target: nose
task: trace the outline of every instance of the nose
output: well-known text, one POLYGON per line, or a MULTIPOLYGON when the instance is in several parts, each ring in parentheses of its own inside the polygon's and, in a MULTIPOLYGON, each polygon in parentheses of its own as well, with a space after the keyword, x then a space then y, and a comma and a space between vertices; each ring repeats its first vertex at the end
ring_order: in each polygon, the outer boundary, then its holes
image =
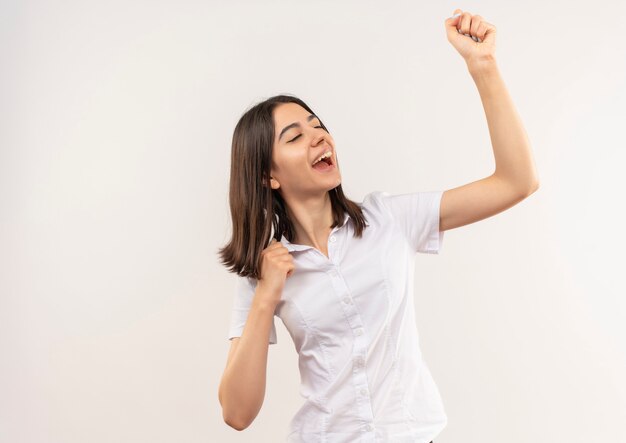
POLYGON ((318 129, 319 132, 314 135, 312 143, 313 146, 317 146, 322 142, 327 140, 326 138, 328 134, 323 129, 319 128, 318 129))

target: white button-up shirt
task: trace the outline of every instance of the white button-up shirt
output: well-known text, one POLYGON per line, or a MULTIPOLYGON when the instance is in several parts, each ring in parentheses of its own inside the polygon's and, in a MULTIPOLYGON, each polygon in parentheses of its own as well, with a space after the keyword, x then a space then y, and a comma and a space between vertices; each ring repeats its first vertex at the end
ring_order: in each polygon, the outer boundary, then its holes
MULTIPOLYGON (((393 195, 379 190, 366 195, 360 206, 368 223, 361 238, 354 237, 353 221, 347 213, 341 225, 332 229, 328 241, 328 257, 314 247, 291 243, 283 236, 280 240, 292 254, 295 270, 286 280, 281 298, 275 311, 290 334, 299 356, 300 392, 305 401, 292 418, 286 437, 287 442, 307 442, 349 443, 362 442, 427 443, 434 439, 446 425, 447 418, 439 392, 421 353, 414 311, 414 261, 416 252, 438 254, 442 245, 444 232, 439 231, 439 209, 443 191, 421 192, 393 195)), ((238 277, 228 339, 241 336, 256 287, 256 279, 238 277)), ((269 343, 277 342, 274 322, 270 330, 269 343)))

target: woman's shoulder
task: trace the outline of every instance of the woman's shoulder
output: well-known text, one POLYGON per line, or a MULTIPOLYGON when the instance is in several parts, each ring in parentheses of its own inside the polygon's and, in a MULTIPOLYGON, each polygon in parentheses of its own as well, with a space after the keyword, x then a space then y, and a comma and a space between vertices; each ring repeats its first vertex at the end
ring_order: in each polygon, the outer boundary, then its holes
POLYGON ((365 209, 366 208, 371 210, 384 209, 386 205, 386 201, 390 195, 389 193, 385 191, 376 190, 368 193, 364 196, 360 206, 365 209))
POLYGON ((389 217, 389 209, 386 201, 390 195, 389 193, 385 191, 376 190, 368 193, 364 196, 362 202, 358 204, 369 220, 373 219, 383 221, 389 217))

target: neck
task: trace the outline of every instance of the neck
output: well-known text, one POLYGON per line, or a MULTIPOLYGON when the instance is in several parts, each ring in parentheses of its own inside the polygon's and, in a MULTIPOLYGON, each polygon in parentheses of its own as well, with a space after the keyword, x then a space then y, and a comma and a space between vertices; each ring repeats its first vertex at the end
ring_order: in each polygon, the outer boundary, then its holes
POLYGON ((293 243, 312 246, 318 249, 326 245, 333 221, 332 206, 329 193, 326 191, 322 197, 313 197, 303 200, 294 200, 290 201, 286 200, 288 214, 292 221, 295 231, 295 237, 293 243))

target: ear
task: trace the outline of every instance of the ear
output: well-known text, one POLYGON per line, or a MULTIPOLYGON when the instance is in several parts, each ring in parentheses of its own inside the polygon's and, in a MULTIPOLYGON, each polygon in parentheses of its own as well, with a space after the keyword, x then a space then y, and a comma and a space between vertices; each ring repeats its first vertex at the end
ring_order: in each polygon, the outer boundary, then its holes
MULTIPOLYGON (((275 178, 271 177, 270 178, 270 185, 272 189, 278 189, 280 186, 280 184, 275 178)), ((262 183, 263 186, 267 186, 267 180, 264 180, 262 183)))
POLYGON ((272 189, 278 189, 280 187, 280 183, 275 179, 272 176, 271 181, 270 179, 272 189))

